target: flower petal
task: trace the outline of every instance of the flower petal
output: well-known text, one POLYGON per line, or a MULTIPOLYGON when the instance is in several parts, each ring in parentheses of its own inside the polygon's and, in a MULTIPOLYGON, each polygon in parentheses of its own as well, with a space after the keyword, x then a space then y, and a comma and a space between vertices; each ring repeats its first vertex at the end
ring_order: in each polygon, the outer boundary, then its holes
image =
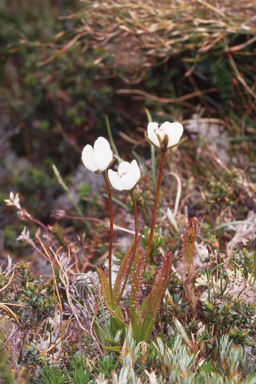
POLYGON ((95 141, 94 148, 95 153, 100 150, 105 159, 104 162, 104 167, 103 164, 99 167, 99 170, 103 171, 104 170, 107 168, 112 161, 113 159, 113 154, 109 143, 105 138, 101 137, 100 137, 95 141))
POLYGON ((111 170, 108 171, 108 174, 110 182, 114 188, 121 191, 126 190, 131 190, 137 183, 140 178, 140 170, 139 168, 136 160, 133 160, 131 164, 128 162, 121 162, 118 168, 118 173, 115 172, 111 170))
POLYGON ((103 148, 110 149, 110 145, 108 141, 104 138, 102 137, 100 137, 95 141, 94 146, 94 150, 103 150, 103 148))
POLYGON ((121 181, 122 189, 120 190, 130 190, 134 187, 137 182, 137 181, 133 176, 131 173, 126 173, 128 174, 124 174, 120 179, 120 183, 121 181))
POLYGON ((151 123, 148 123, 147 131, 147 135, 150 141, 156 146, 160 148, 160 144, 156 134, 156 131, 158 134, 158 123, 154 122, 149 122, 151 123))
POLYGON ((182 136, 183 132, 183 125, 178 122, 170 123, 171 122, 166 122, 161 125, 161 127, 162 129, 168 137, 169 138, 167 148, 168 148, 175 145, 180 141, 180 137, 182 136))
POLYGON ((85 167, 89 170, 93 172, 97 171, 98 168, 97 167, 94 162, 94 153, 93 149, 90 145, 86 145, 83 150, 82 153, 82 161, 85 167))
POLYGON ((122 185, 120 181, 120 177, 119 177, 117 172, 115 172, 112 170, 108 170, 108 174, 109 180, 111 184, 113 187, 114 188, 120 191, 122 190, 122 185))
POLYGON ((107 158, 106 157, 104 152, 100 150, 95 150, 93 156, 93 161, 99 171, 103 171, 107 169, 109 165, 109 159, 107 158))
POLYGON ((138 165, 136 160, 134 160, 131 162, 130 173, 134 178, 136 180, 136 184, 140 178, 141 175, 139 166, 138 165))
POLYGON ((121 176, 125 173, 126 173, 130 172, 131 164, 128 162, 124 162, 120 163, 120 164, 118 168, 118 175, 121 176))

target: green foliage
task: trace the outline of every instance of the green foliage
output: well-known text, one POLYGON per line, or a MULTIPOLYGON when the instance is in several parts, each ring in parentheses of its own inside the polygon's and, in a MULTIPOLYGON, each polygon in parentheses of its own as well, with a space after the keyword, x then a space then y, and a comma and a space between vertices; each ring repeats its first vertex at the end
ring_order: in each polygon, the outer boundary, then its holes
POLYGON ((68 360, 68 368, 57 368, 48 364, 44 364, 39 372, 40 376, 40 383, 47 384, 62 384, 66 383, 71 384, 84 384, 93 383, 94 381, 90 379, 91 374, 86 364, 86 359, 81 355, 75 354, 72 358, 68 360))
POLYGON ((22 351, 22 356, 23 360, 29 368, 30 367, 35 367, 38 369, 43 366, 43 362, 38 349, 35 343, 33 342, 28 342, 24 347, 22 351))
POLYGON ((40 327, 41 323, 53 315, 56 307, 56 302, 51 285, 46 282, 46 278, 39 275, 36 279, 31 273, 28 265, 21 262, 17 268, 17 276, 20 280, 20 283, 11 295, 6 291, 3 292, 2 301, 4 303, 12 305, 12 309, 18 317, 23 327, 30 330, 35 330, 40 327))
MULTIPOLYGON (((128 278, 135 255, 136 256, 134 265, 131 285, 130 308, 130 315, 133 338, 137 341, 149 341, 157 313, 160 306, 169 274, 171 259, 170 253, 166 254, 165 259, 161 267, 155 274, 150 292, 140 306, 139 303, 139 296, 141 289, 144 268, 145 258, 144 251, 140 248, 134 249, 135 245, 132 243, 121 263, 117 276, 113 292, 112 292, 107 278, 104 272, 99 269, 97 271, 100 281, 102 294, 106 305, 110 314, 110 324, 113 335, 122 330, 121 343, 123 345, 125 327, 127 327, 124 321, 120 305, 121 296, 128 278)), ((115 344, 113 340, 106 339, 113 346, 106 348, 112 351, 118 351, 122 347, 115 344)))
POLYGON ((231 300, 227 302, 220 306, 213 302, 204 301, 202 308, 207 319, 207 323, 209 327, 214 326, 215 332, 219 335, 228 335, 232 341, 233 340, 235 344, 252 345, 252 342, 249 338, 249 336, 255 337, 256 333, 256 324, 253 319, 254 317, 255 305, 250 303, 245 303, 238 299, 234 300, 231 300))
POLYGON ((209 205, 212 210, 215 210, 219 208, 225 207, 229 205, 233 205, 233 198, 232 200, 233 192, 233 186, 228 183, 224 181, 211 181, 210 184, 210 189, 209 196, 207 200, 207 201, 209 205))
POLYGON ((8 352, 4 351, 4 349, 2 345, 2 341, 0 341, 0 383, 1 381, 4 382, 6 384, 14 384, 15 374, 15 373, 8 364, 9 354, 8 352))
POLYGON ((240 194, 244 192, 241 191, 242 183, 242 175, 240 171, 236 169, 232 169, 234 170, 224 172, 221 176, 221 180, 218 176, 212 178, 209 184, 209 189, 207 195, 207 199, 205 199, 205 203, 208 208, 212 211, 220 211, 228 207, 232 207, 236 199, 238 199, 240 194))
POLYGON ((51 232, 54 236, 59 245, 63 248, 64 251, 68 252, 68 244, 65 236, 63 232, 63 228, 57 223, 55 223, 55 225, 51 228, 51 232))
MULTIPOLYGON (((159 229, 158 230, 158 226, 155 226, 153 238, 153 242, 152 242, 150 255, 152 256, 156 256, 160 254, 161 253, 160 249, 164 242, 164 237, 158 233, 159 229)), ((141 242, 142 246, 146 249, 147 248, 150 232, 150 230, 146 227, 145 226, 143 233, 144 236, 142 237, 141 242)))
POLYGON ((104 374, 105 377, 110 378, 112 377, 112 373, 116 370, 119 363, 116 356, 113 354, 106 356, 104 355, 102 359, 99 360, 99 368, 95 367, 97 366, 94 367, 97 373, 100 373, 104 374))
POLYGON ((68 375, 67 371, 62 372, 64 371, 62 369, 54 367, 49 367, 51 366, 48 365, 44 366, 43 370, 39 372, 41 377, 42 377, 42 384, 65 384, 67 379, 68 379, 68 375))
POLYGON ((91 191, 91 187, 87 184, 79 184, 78 189, 78 195, 80 198, 83 197, 87 197, 89 195, 91 191))
POLYGON ((69 364, 71 369, 71 373, 69 375, 69 379, 75 384, 86 384, 89 382, 90 372, 85 369, 85 363, 83 357, 76 354, 73 357, 73 362, 69 359, 69 364))
MULTIPOLYGON (((254 383, 256 373, 250 372, 248 365, 248 356, 240 345, 252 345, 250 337, 255 337, 254 310, 254 305, 240 302, 237 298, 234 302, 229 301, 230 305, 219 307, 213 303, 205 302, 202 307, 207 324, 210 330, 215 329, 214 335, 196 321, 189 324, 189 319, 183 326, 176 318, 173 325, 170 321, 172 329, 171 336, 161 334, 151 343, 139 342, 144 329, 138 337, 131 324, 131 328, 124 327, 125 342, 121 341, 121 332, 117 333, 113 340, 107 338, 108 343, 113 343, 113 351, 119 351, 119 358, 114 354, 99 358, 93 363, 88 361, 89 344, 85 341, 86 354, 80 355, 76 354, 62 360, 60 367, 52 366, 46 363, 39 352, 38 345, 35 341, 29 341, 23 346, 20 363, 30 368, 29 382, 47 384, 76 384, 93 383, 97 377, 98 382, 113 383, 120 383, 120 380, 137 383, 140 377, 146 379, 146 375, 152 374, 151 367, 155 372, 156 382, 161 383, 164 377, 168 383, 193 383, 197 384, 206 383, 216 383, 229 384, 235 379, 244 384, 254 383), (202 359, 203 363, 200 368, 195 370, 196 364, 202 359), (35 368, 39 371, 39 377, 34 376, 35 368), (225 380, 222 380, 223 374, 227 376, 225 380), (123 348, 115 348, 122 344, 123 348), (190 341, 189 335, 194 335, 190 341), (138 339, 134 339, 133 334, 138 339)), ((26 297, 26 305, 31 307, 35 304, 31 294, 38 295, 37 305, 42 306, 41 297, 42 291, 40 286, 26 265, 22 265, 17 269, 21 280, 19 280, 24 292, 22 297, 26 297), (38 291, 36 291, 36 285, 39 285, 38 291)), ((133 299, 142 319, 145 312, 147 312, 148 320, 155 316, 151 310, 158 306, 154 298, 166 269, 163 265, 158 272, 159 280, 155 277, 152 287, 151 295, 153 299, 146 299, 147 306, 143 313, 144 303, 139 307, 135 293, 131 293, 133 299)), ((169 312, 169 320, 176 316, 184 322, 185 311, 188 303, 182 303, 180 295, 173 295, 172 300, 165 296, 165 300, 168 304, 168 312, 172 307, 173 313, 169 312)), ((4 366, 0 366, 0 373, 6 377, 6 383, 14 384, 14 374, 5 367, 9 355, 1 351, 4 366)), ((38 324, 43 321, 43 317, 38 318, 38 324)), ((6 283, 7 279, 2 278, 2 284, 6 283)), ((135 266, 134 273, 139 276, 135 266)), ((48 285, 43 285, 45 291, 48 285)))
POLYGON ((253 252, 248 252, 247 248, 242 248, 244 249, 240 249, 235 253, 234 258, 234 259, 238 265, 242 268, 245 278, 248 278, 248 274, 253 272, 252 271, 254 270, 255 266, 254 256, 253 252))

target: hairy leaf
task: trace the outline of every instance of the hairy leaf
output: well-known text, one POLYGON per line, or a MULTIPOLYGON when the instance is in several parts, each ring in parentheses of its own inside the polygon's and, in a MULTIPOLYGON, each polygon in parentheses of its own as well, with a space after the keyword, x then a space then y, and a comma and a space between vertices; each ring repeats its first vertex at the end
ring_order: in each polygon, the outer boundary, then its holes
POLYGON ((192 304, 193 311, 195 314, 196 309, 199 299, 195 292, 195 287, 193 283, 193 279, 194 279, 198 271, 194 267, 193 259, 195 251, 195 244, 197 236, 199 225, 198 221, 196 217, 192 217, 189 221, 185 232, 184 239, 184 260, 183 281, 183 285, 185 293, 187 298, 192 304))
POLYGON ((101 289, 105 304, 111 316, 110 323, 112 333, 115 334, 118 330, 122 329, 124 335, 125 327, 125 322, 124 324, 121 308, 117 305, 111 300, 111 295, 109 287, 109 283, 106 275, 101 269, 97 268, 97 271, 101 287, 101 289))
MULTIPOLYGON (((156 272, 152 286, 151 292, 146 299, 147 306, 144 312, 143 317, 144 321, 143 322, 141 333, 141 340, 148 342, 150 337, 155 319, 160 306, 163 295, 165 291, 166 284, 168 279, 171 263, 171 252, 168 252, 162 265, 160 269, 156 272)), ((142 309, 145 305, 143 301, 142 309)))
POLYGON ((128 267, 131 260, 135 251, 134 248, 134 239, 132 243, 126 253, 122 261, 119 269, 117 274, 114 289, 114 297, 115 301, 118 305, 121 299, 122 293, 125 287, 123 285, 126 279, 127 271, 129 274, 129 269, 128 267))
POLYGON ((185 232, 183 244, 184 246, 184 255, 185 263, 192 265, 193 261, 193 258, 195 250, 195 243, 197 236, 199 224, 197 219, 196 217, 192 217, 189 221, 185 232))

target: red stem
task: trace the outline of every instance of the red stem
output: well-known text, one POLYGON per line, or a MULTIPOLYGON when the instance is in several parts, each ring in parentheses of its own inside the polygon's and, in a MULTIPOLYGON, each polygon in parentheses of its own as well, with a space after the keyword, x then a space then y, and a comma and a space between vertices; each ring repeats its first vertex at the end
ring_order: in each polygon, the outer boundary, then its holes
POLYGON ((106 184, 108 197, 109 203, 110 226, 109 237, 109 283, 110 295, 112 302, 113 300, 112 279, 112 256, 113 236, 113 214, 112 195, 111 188, 107 174, 107 170, 106 172, 105 170, 103 174, 105 179, 106 184))
POLYGON ((153 240, 154 232, 156 221, 157 212, 159 196, 162 178, 165 156, 166 152, 162 150, 161 154, 161 158, 160 162, 159 171, 156 189, 155 196, 154 207, 152 221, 150 234, 148 242, 145 260, 144 272, 145 272, 148 260, 151 250, 151 248, 153 240))
POLYGON ((135 235, 132 258, 131 259, 127 269, 126 276, 124 281, 122 290, 120 294, 120 298, 121 298, 127 282, 132 266, 133 263, 136 255, 138 242, 138 213, 137 206, 135 198, 133 188, 130 192, 131 197, 133 202, 134 211, 135 225, 135 235))
POLYGON ((134 190, 131 190, 130 193, 133 203, 134 210, 135 226, 135 243, 134 245, 135 251, 136 253, 138 238, 138 211, 136 202, 134 192, 134 190))

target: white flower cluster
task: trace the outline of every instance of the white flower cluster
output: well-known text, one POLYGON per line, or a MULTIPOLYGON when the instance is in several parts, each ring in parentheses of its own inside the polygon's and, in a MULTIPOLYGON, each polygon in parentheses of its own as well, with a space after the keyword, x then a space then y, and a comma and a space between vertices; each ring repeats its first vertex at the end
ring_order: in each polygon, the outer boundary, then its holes
MULTIPOLYGON (((93 148, 90 144, 85 146, 82 152, 82 161, 85 167, 91 171, 96 173, 100 173, 106 171, 110 167, 114 160, 113 155, 113 151, 111 150, 109 142, 103 137, 99 137, 95 142, 93 148)), ((183 132, 183 127, 179 122, 174 123, 164 122, 158 129, 159 123, 150 123, 148 124, 146 137, 149 142, 158 148, 164 151, 178 144, 178 143, 183 132)), ((140 170, 136 160, 134 160, 130 163, 126 162, 119 163, 118 171, 108 170, 109 181, 114 188, 120 191, 128 191, 134 188, 140 179, 140 170)))

